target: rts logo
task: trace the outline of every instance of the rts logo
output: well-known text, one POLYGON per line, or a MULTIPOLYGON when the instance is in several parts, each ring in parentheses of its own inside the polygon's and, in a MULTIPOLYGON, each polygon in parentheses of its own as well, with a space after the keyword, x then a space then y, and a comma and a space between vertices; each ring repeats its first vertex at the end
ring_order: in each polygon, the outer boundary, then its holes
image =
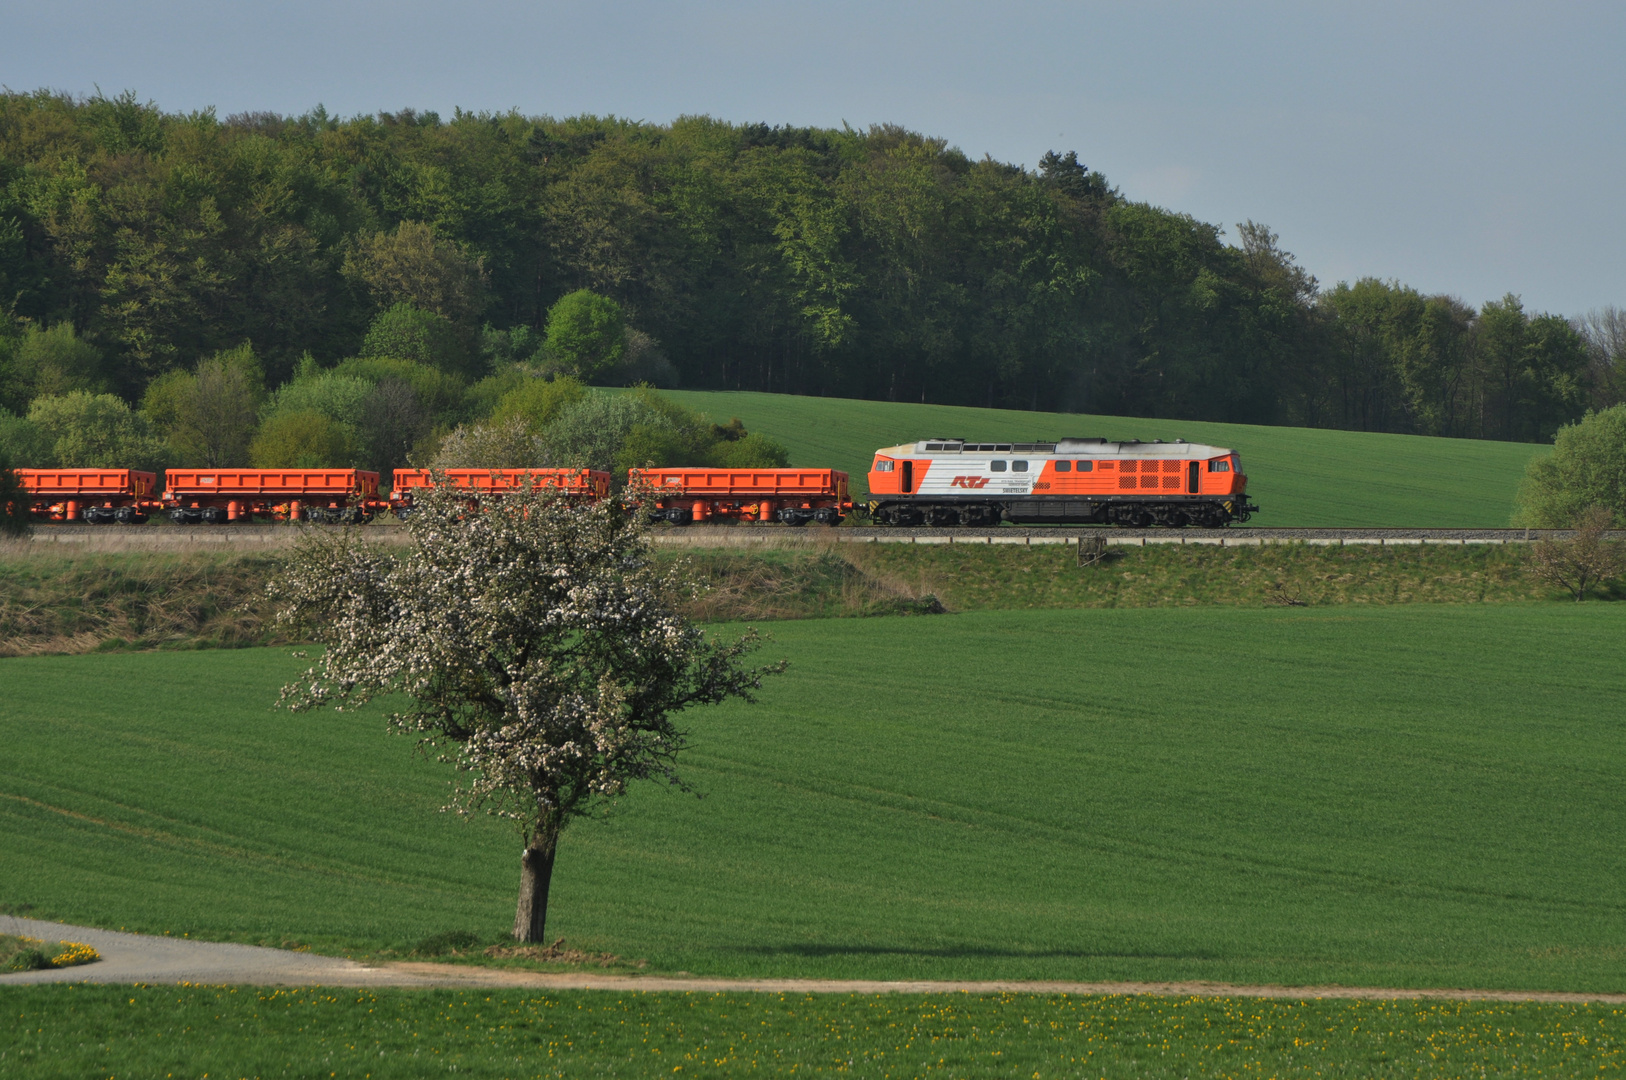
POLYGON ((981 489, 987 485, 990 478, 974 476, 957 476, 951 479, 951 487, 956 487, 974 489, 981 489))

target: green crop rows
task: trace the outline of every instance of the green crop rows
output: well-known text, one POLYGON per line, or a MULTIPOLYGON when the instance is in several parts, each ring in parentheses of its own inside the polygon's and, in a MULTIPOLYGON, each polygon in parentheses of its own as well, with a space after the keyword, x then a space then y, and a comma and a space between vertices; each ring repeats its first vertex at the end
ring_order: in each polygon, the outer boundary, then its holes
POLYGON ((317 989, 57 987, 15 989, 0 998, 0 1076, 81 1078, 91 1076, 329 1076, 389 1078, 459 1075, 490 1077, 755 1077, 833 1075, 848 1077, 1100 1077, 1456 1078, 1466 1076, 1571 1077, 1621 1069, 1624 1009, 1604 1006, 1402 1001, 1266 1001, 1132 997, 698 994, 372 992, 317 989))
MULTIPOLYGON (((649 787, 565 835, 549 928, 576 947, 648 961, 650 970, 810 976, 1128 979, 1623 990, 1626 943, 1626 790, 1617 782, 1626 754, 1618 707, 1624 610, 1616 605, 1040 611, 776 624, 765 655, 793 661, 758 704, 695 713, 688 773, 706 799, 649 787)), ((301 665, 278 650, 7 659, 0 715, 0 902, 71 921, 196 936, 373 950, 456 929, 497 938, 511 919, 518 844, 502 824, 435 813, 450 776, 368 715, 290 715, 271 710, 276 687, 301 665)))
POLYGON ((734 415, 785 444, 795 465, 836 467, 852 474, 855 491, 867 490, 867 472, 876 448, 934 436, 955 436, 985 440, 1048 439, 1067 436, 1149 440, 1182 438, 1240 450, 1249 479, 1249 495, 1265 510, 1251 524, 1286 527, 1506 527, 1518 484, 1529 458, 1548 449, 1537 445, 1312 429, 1046 413, 764 394, 672 391, 671 396, 722 421, 734 415))

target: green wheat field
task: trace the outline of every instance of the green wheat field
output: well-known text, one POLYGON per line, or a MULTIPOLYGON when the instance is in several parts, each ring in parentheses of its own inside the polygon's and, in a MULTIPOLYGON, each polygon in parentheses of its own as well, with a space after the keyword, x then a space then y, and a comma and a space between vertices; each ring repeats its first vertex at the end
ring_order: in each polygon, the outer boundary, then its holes
MULTIPOLYGON (((1619 722, 1621 607, 1613 604, 1312 609, 1097 609, 777 623, 762 658, 792 661, 758 703, 694 712, 687 775, 705 798, 649 786, 565 834, 549 929, 575 947, 646 961, 649 970, 714 974, 900 978, 1137 979, 1620 991, 1626 988, 1625 734, 1619 722)), ((283 650, 8 658, 0 714, 0 902, 36 915, 118 928, 366 953, 461 929, 496 941, 510 924, 519 844, 503 823, 438 814, 450 775, 368 714, 291 715, 271 709, 277 687, 302 667, 283 650)))
POLYGON ((867 490, 867 474, 875 448, 935 436, 993 440, 1051 439, 1066 436, 1117 439, 1185 439, 1239 450, 1249 478, 1249 494, 1264 510, 1249 524, 1282 527, 1507 527, 1518 485, 1529 459, 1550 449, 1539 445, 1314 429, 1016 411, 742 392, 670 391, 668 395, 723 422, 732 416, 784 443, 796 465, 834 467, 850 472, 855 492, 867 490))

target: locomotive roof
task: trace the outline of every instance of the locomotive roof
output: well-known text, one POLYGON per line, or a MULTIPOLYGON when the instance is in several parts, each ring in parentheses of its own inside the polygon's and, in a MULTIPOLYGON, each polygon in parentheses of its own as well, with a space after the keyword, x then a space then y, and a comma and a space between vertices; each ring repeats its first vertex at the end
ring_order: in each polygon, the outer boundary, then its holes
POLYGON ((1183 459, 1217 457, 1232 453, 1230 449, 1178 440, 1167 442, 1160 440, 1145 442, 1134 440, 1114 442, 1099 438, 1066 438, 1055 441, 1006 443, 984 442, 980 443, 950 438, 935 438, 886 448, 877 452, 885 454, 921 454, 966 453, 1029 455, 1051 455, 1069 457, 1179 458, 1183 459))

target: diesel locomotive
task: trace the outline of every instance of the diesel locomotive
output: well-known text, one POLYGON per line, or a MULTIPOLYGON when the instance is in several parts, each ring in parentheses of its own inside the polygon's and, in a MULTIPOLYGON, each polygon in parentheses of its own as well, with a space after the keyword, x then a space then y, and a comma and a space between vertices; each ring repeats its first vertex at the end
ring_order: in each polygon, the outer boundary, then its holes
POLYGON ((1215 527, 1246 520, 1259 508, 1249 503, 1239 455, 1234 450, 1184 442, 1109 442, 1104 439, 1069 438, 1053 442, 1001 443, 935 438, 878 450, 868 477, 871 517, 879 523, 897 526, 992 526, 1004 521, 1021 524, 1105 524, 1126 526, 1215 527))

